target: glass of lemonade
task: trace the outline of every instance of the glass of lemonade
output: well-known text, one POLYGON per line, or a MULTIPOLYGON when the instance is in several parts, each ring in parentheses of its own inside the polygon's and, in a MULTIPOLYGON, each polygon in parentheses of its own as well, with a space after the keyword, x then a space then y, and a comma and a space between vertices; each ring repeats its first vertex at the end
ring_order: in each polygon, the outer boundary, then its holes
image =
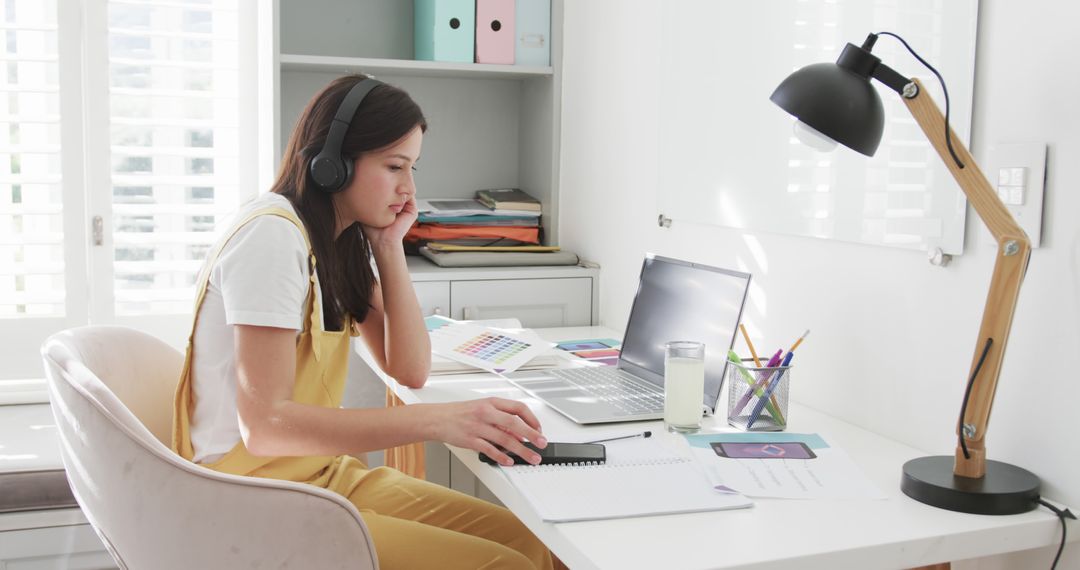
POLYGON ((669 431, 686 432, 693 432, 700 429, 703 413, 704 371, 704 355, 705 347, 703 343, 694 341, 672 341, 665 344, 664 401, 664 423, 669 431))

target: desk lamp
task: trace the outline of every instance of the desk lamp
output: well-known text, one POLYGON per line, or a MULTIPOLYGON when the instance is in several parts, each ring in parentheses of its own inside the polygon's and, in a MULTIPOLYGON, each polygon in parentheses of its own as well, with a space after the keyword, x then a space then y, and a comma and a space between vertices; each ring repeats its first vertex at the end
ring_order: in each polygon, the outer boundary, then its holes
POLYGON ((879 34, 870 34, 860 48, 848 42, 836 62, 812 64, 795 71, 776 88, 769 99, 796 118, 796 136, 818 148, 839 143, 867 156, 874 155, 882 135, 884 120, 882 102, 870 79, 876 79, 899 95, 996 241, 997 254, 957 428, 958 444, 954 455, 916 458, 904 464, 901 488, 905 494, 921 502, 948 510, 984 514, 1014 514, 1031 510, 1038 506, 1040 481, 1034 474, 1017 466, 986 459, 985 436, 1013 314, 1030 254, 1030 241, 995 192, 964 145, 958 141, 948 125, 948 93, 940 74, 896 34, 881 32, 897 39, 922 63, 936 75, 945 93, 946 112, 944 116, 917 79, 908 79, 870 54, 879 34))

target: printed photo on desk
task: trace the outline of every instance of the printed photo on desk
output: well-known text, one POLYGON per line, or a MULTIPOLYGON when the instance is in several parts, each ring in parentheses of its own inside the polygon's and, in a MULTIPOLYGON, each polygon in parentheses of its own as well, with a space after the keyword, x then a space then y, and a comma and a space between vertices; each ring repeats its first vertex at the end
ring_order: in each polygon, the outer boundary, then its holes
POLYGON ((871 482, 841 449, 831 446, 819 434, 775 433, 730 433, 689 435, 685 436, 696 459, 714 485, 735 490, 750 497, 763 498, 767 497, 798 499, 884 499, 885 495, 871 482))

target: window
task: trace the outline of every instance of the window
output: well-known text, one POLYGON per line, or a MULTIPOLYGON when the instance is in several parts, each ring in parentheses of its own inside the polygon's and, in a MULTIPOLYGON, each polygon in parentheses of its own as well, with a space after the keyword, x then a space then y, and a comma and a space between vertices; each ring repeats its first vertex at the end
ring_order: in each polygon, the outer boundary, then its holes
POLYGON ((254 154, 243 149, 256 146, 254 92, 255 65, 254 34, 241 23, 255 21, 256 3, 235 0, 0 0, 0 340, 16 354, 0 367, 0 393, 5 380, 42 377, 38 347, 49 334, 78 324, 109 323, 135 326, 169 340, 187 337, 196 275, 228 214, 256 193, 253 181, 254 154), (100 244, 91 240, 100 227, 100 244))
POLYGON ((4 41, 0 61, 3 71, 0 87, 0 318, 5 320, 36 316, 50 317, 63 315, 65 294, 61 194, 58 61, 58 36, 55 0, 39 2, 4 0, 1 12, 4 41))

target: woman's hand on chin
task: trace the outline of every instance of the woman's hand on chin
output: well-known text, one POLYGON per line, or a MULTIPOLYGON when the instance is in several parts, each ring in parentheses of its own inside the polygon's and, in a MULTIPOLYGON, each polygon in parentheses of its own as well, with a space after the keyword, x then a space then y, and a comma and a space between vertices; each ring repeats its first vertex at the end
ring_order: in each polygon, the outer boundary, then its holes
POLYGON ((415 197, 410 196, 402 209, 396 216, 393 222, 387 226, 381 228, 367 225, 361 225, 365 235, 373 248, 381 246, 395 246, 400 247, 406 234, 418 218, 418 210, 415 197))

